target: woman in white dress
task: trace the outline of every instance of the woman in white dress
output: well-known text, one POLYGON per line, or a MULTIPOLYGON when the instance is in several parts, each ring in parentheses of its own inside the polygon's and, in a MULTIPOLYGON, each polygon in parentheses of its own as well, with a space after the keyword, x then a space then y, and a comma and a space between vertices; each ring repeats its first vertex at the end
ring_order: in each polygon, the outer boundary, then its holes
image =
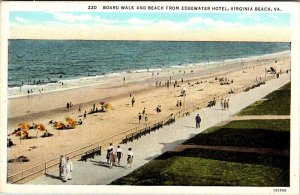
POLYGON ((69 157, 67 157, 66 168, 66 173, 65 182, 67 180, 71 180, 72 178, 72 174, 73 166, 71 160, 70 161, 69 157))

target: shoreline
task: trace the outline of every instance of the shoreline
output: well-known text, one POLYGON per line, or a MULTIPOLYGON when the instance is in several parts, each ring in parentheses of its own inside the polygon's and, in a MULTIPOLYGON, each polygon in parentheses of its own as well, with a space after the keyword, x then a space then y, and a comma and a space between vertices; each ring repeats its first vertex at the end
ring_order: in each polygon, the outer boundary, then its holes
MULTIPOLYGON (((52 91, 12 98, 8 98, 8 118, 11 119, 18 117, 39 113, 51 110, 64 109, 66 102, 72 102, 77 105, 81 104, 82 105, 88 103, 105 99, 110 99, 115 96, 125 96, 142 89, 151 87, 155 87, 155 82, 164 82, 169 79, 172 69, 168 71, 160 72, 158 77, 152 77, 150 73, 145 73, 148 75, 140 74, 134 74, 130 77, 127 77, 126 83, 123 83, 123 78, 117 78, 109 83, 101 84, 103 83, 95 83, 89 86, 79 86, 75 88, 64 89, 60 91, 52 91), (66 100, 64 102, 52 101, 52 104, 46 106, 42 103, 46 98, 50 101, 58 98, 66 100), (86 96, 84 95, 96 90, 99 94, 97 97, 93 96, 86 96), (29 105, 33 101, 35 101, 35 107, 33 108, 29 105), (21 102, 28 106, 21 105, 18 103, 21 102), (12 113, 13 110, 19 110, 16 112, 12 113), (75 92, 79 97, 74 96, 75 92)), ((263 58, 261 57, 248 59, 244 61, 238 61, 234 63, 228 62, 223 63, 222 65, 218 64, 211 66, 211 64, 206 67, 199 66, 193 69, 194 73, 189 73, 183 74, 181 70, 176 69, 172 72, 178 71, 180 73, 172 76, 172 81, 176 80, 179 81, 182 79, 187 80, 203 79, 228 73, 252 67, 252 62, 259 63, 255 66, 262 66, 274 58, 285 58, 290 56, 290 52, 286 52, 279 55, 268 55, 263 58), (244 62, 243 66, 239 65, 244 62)))
POLYGON ((172 71, 177 71, 184 69, 190 68, 197 69, 206 69, 215 68, 216 65, 220 66, 220 64, 226 65, 228 63, 234 63, 245 62, 257 59, 266 59, 274 57, 278 57, 286 55, 290 55, 291 51, 289 50, 268 54, 258 55, 248 56, 250 57, 235 58, 216 61, 210 62, 192 62, 188 64, 173 65, 168 67, 159 67, 148 69, 142 69, 130 70, 118 72, 109 73, 104 75, 96 75, 84 77, 65 79, 67 80, 62 79, 60 80, 39 85, 33 84, 27 84, 20 86, 8 87, 8 99, 13 99, 22 97, 42 94, 76 89, 85 87, 89 87, 97 85, 103 85, 111 82, 116 80, 120 80, 127 77, 137 77, 139 74, 141 78, 143 75, 149 77, 153 73, 164 73, 172 71), (27 95, 27 90, 30 89, 40 90, 51 86, 54 86, 49 91, 45 89, 45 91, 41 92, 35 92, 31 94, 27 95), (9 95, 10 91, 18 91, 22 88, 23 93, 17 94, 9 95), (61 82, 71 86, 72 87, 61 87, 61 82), (88 83, 88 81, 95 82, 97 83, 88 83))

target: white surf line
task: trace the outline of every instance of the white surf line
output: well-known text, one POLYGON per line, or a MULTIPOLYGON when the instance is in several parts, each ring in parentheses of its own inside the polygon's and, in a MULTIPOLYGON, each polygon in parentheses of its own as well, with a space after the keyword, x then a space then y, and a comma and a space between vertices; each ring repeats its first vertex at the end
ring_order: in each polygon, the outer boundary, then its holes
POLYGON ((86 162, 82 161, 73 162, 74 168, 73 175, 73 179, 64 183, 58 179, 50 176, 58 177, 58 171, 50 172, 48 176, 40 176, 29 182, 27 184, 60 185, 106 185, 119 178, 126 175, 136 169, 142 166, 167 151, 174 150, 177 146, 181 144, 186 140, 207 129, 223 121, 227 120, 230 116, 258 100, 287 83, 290 82, 290 74, 282 74, 279 79, 273 79, 267 82, 266 84, 251 90, 247 92, 243 92, 238 94, 233 94, 229 96, 230 102, 230 109, 225 111, 220 109, 220 102, 213 108, 204 108, 191 114, 186 117, 180 118, 173 124, 169 126, 165 126, 159 130, 127 144, 120 145, 124 153, 124 155, 121 161, 121 165, 126 165, 126 161, 128 148, 133 148, 134 156, 134 160, 133 162, 134 168, 130 169, 125 169, 121 167, 113 167, 111 170, 103 165, 106 160, 106 150, 104 147, 102 151, 102 156, 95 157, 95 159, 90 159, 86 162), (195 117, 198 112, 202 118, 201 129, 195 129, 195 117))

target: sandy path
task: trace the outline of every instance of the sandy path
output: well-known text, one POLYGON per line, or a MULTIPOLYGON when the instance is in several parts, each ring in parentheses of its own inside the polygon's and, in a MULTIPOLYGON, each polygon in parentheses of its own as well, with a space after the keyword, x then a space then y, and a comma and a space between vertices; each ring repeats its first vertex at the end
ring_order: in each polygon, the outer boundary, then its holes
MULTIPOLYGON (((116 179, 128 174, 128 173, 150 161, 161 154, 167 151, 173 150, 185 141, 208 128, 228 119, 232 115, 249 105, 262 98, 271 92, 279 88, 290 81, 290 74, 285 74, 279 79, 274 79, 261 86, 246 92, 231 95, 230 97, 231 105, 229 110, 224 111, 217 106, 214 108, 204 108, 184 118, 180 118, 173 124, 169 126, 165 126, 160 130, 142 137, 142 138, 121 146, 122 150, 125 151, 125 156, 126 156, 128 147, 132 147, 135 155, 134 160, 134 169, 125 169, 122 167, 114 167, 110 169, 105 166, 105 155, 103 155, 94 159, 90 159, 86 162, 78 161, 74 163, 73 180, 64 183, 56 178, 58 174, 57 171, 49 173, 48 176, 41 176, 31 181, 30 184, 65 184, 69 185, 74 184, 88 184, 92 185, 101 184, 108 184, 116 179), (201 128, 196 130, 194 120, 196 113, 200 114, 202 119, 201 128)), ((122 165, 126 165, 126 157, 120 160, 122 165)))

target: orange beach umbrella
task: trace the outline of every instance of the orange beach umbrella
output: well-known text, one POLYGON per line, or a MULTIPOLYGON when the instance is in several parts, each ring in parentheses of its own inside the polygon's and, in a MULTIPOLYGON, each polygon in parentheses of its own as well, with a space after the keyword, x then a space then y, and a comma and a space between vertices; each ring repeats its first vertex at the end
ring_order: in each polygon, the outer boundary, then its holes
POLYGON ((16 136, 20 136, 20 138, 23 138, 28 135, 28 132, 24 131, 25 130, 21 130, 15 133, 16 136))
POLYGON ((67 123, 71 125, 71 124, 75 124, 76 122, 73 118, 69 117, 66 117, 65 119, 67 123))
POLYGON ((27 123, 21 123, 18 125, 18 129, 19 128, 23 130, 29 130, 31 126, 27 123))
POLYGON ((40 130, 41 131, 45 131, 46 129, 44 125, 45 124, 39 123, 37 124, 36 125, 36 129, 40 130))
POLYGON ((65 128, 65 124, 62 122, 55 122, 54 127, 57 129, 61 129, 65 128))
POLYGON ((73 128, 77 127, 76 126, 76 122, 73 118, 69 117, 67 117, 65 118, 67 123, 73 128))

